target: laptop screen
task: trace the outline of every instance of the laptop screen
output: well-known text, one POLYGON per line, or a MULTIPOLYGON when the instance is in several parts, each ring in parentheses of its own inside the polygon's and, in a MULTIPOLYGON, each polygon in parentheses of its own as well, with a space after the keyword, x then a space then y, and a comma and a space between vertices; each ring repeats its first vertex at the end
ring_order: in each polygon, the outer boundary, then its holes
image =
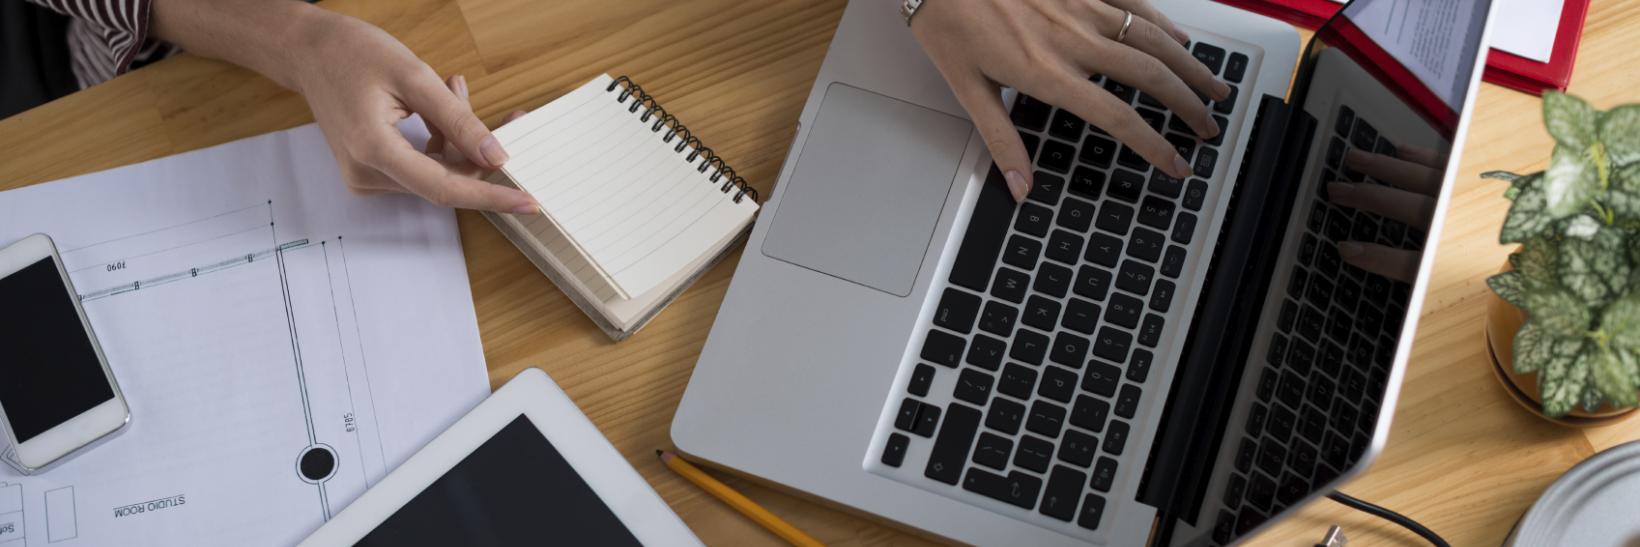
POLYGON ((1300 62, 1289 103, 1295 107, 1284 156, 1288 165, 1278 167, 1264 211, 1291 210, 1284 227, 1274 220, 1253 254, 1265 291, 1248 299, 1247 326, 1232 328, 1243 366, 1218 417, 1216 460, 1196 484, 1194 502, 1172 544, 1223 544, 1236 541, 1312 497, 1332 490, 1340 478, 1355 472, 1375 441, 1397 353, 1410 334, 1408 316, 1426 242, 1446 174, 1453 163, 1453 143, 1476 76, 1490 0, 1354 0, 1317 31, 1300 62))
POLYGON ((1324 46, 1336 49, 1347 55, 1382 86, 1394 93, 1422 116, 1450 136, 1471 80, 1489 3, 1452 0, 1427 1, 1391 0, 1357 1, 1342 9, 1341 14, 1322 28, 1317 37, 1324 46))

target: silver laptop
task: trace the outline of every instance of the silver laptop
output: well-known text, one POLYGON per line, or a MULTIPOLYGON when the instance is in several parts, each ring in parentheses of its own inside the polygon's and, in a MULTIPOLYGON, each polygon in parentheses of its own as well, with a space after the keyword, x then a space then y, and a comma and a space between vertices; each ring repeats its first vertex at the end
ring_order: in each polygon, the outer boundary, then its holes
POLYGON ((1025 204, 1013 203, 970 121, 887 1, 851 1, 810 94, 790 154, 756 225, 672 426, 679 449, 697 458, 942 537, 973 544, 1203 545, 1236 543, 1360 472, 1383 448, 1432 256, 1419 253, 1436 239, 1455 166, 1478 77, 1490 0, 1355 0, 1305 45, 1287 24, 1205 0, 1162 1, 1160 8, 1192 34, 1191 52, 1236 91, 1212 107, 1224 136, 1202 142, 1148 95, 1094 74, 1091 79, 1133 106, 1193 164, 1195 175, 1182 180, 1161 174, 1098 128, 1031 97, 1007 94, 1014 121, 1033 155, 1036 184, 1025 204), (1411 210, 1340 206, 1328 192, 1327 181, 1358 182, 1350 196, 1407 188, 1411 210), (1360 269, 1345 256, 1362 245, 1405 262, 1398 270, 1387 260, 1360 269))

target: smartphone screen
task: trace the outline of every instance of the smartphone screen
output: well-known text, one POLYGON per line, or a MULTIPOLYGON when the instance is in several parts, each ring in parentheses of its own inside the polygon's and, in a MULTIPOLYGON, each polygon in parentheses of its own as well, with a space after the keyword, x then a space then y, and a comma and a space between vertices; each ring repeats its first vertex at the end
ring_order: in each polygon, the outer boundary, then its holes
POLYGON ((0 280, 0 404, 19 443, 25 442, 113 398, 114 394, 75 306, 74 300, 52 258, 48 256, 0 280))

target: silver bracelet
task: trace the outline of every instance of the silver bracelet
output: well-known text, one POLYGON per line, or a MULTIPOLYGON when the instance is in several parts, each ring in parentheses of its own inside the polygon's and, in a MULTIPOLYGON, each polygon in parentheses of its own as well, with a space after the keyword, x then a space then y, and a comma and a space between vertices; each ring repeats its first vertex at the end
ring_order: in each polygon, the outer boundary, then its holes
POLYGON ((913 17, 922 5, 924 0, 903 0, 901 5, 900 12, 905 21, 906 25, 910 26, 913 17))

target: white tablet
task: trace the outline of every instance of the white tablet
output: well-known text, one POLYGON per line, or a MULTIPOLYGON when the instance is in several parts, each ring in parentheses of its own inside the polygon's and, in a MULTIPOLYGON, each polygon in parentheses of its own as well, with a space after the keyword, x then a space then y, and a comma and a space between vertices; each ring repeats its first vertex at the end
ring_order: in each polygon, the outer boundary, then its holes
POLYGON ((554 382, 542 370, 527 368, 304 541, 302 545, 701 545, 698 539, 554 382))

